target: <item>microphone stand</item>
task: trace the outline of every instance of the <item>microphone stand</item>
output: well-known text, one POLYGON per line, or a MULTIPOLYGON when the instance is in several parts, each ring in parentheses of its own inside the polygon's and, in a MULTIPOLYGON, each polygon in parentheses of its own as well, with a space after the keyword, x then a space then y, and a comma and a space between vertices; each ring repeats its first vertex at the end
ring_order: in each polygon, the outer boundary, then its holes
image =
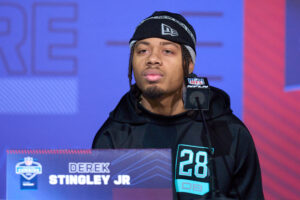
POLYGON ((212 142, 210 133, 206 122, 203 110, 201 107, 198 95, 197 97, 195 97, 198 109, 200 110, 201 116, 203 122, 204 128, 206 134, 205 134, 207 139, 209 150, 210 157, 209 158, 210 173, 210 177, 211 187, 210 185, 211 191, 211 199, 215 199, 217 195, 217 192, 215 186, 215 181, 214 166, 213 164, 214 152, 212 148, 212 142))
MULTIPOLYGON (((202 108, 201 107, 199 97, 195 97, 198 109, 199 111, 200 109, 201 117, 203 122, 205 133, 207 139, 210 156, 209 160, 210 172, 210 177, 211 187, 210 185, 211 191, 211 195, 207 197, 207 199, 218 200, 234 200, 231 198, 225 197, 216 187, 216 179, 214 171, 215 169, 214 156, 214 152, 212 148, 212 142, 211 137, 206 120, 205 119, 204 113, 202 108)), ((197 200, 196 198, 195 200, 197 200)))

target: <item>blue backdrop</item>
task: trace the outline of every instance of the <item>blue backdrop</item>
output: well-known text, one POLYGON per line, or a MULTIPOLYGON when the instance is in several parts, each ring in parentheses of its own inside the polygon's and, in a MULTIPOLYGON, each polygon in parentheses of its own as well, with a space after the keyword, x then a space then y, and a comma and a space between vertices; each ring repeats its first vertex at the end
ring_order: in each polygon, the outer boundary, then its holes
POLYGON ((211 84, 227 91, 231 97, 233 111, 238 117, 242 117, 242 99, 243 7, 243 1, 225 0, 211 0, 203 1, 193 0, 183 1, 175 0, 157 1, 118 1, 114 0, 90 1, 68 0, 59 1, 29 0, 24 1, 12 0, 0 0, 0 132, 1 136, 0 145, 0 198, 5 198, 5 149, 38 148, 53 148, 57 149, 78 148, 90 148, 95 134, 123 94, 129 89, 127 75, 129 52, 128 42, 139 22, 157 10, 165 10, 183 14, 195 28, 198 40, 195 73, 203 76, 207 76, 211 84))

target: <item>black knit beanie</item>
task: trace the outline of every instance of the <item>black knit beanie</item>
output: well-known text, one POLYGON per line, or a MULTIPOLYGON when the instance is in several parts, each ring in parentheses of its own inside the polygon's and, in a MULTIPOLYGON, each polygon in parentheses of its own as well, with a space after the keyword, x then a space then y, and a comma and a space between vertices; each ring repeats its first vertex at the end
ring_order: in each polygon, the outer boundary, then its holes
POLYGON ((194 29, 182 15, 165 11, 156 11, 150 16, 142 21, 137 27, 132 37, 129 42, 131 47, 136 41, 152 37, 162 38, 173 42, 185 45, 189 52, 191 56, 193 63, 195 63, 196 51, 196 35, 194 29))

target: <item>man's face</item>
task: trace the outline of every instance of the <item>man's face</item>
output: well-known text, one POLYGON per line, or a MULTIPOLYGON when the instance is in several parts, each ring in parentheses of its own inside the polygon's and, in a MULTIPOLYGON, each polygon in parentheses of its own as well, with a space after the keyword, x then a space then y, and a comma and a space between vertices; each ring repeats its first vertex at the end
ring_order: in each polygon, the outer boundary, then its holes
POLYGON ((133 58, 133 62, 132 62, 135 80, 138 86, 141 90, 144 96, 153 99, 165 96, 170 96, 176 94, 181 94, 181 90, 183 85, 183 74, 181 46, 179 44, 166 40, 158 38, 146 38, 148 39, 141 40, 136 43, 134 50, 133 58))

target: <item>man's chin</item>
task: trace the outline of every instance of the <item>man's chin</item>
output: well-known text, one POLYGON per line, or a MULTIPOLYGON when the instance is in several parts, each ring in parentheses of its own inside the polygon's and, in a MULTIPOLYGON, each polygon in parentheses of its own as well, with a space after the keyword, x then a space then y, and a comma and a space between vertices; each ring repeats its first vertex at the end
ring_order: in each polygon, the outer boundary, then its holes
POLYGON ((142 91, 142 93, 145 98, 152 99, 156 99, 162 97, 165 93, 165 91, 157 86, 150 86, 148 87, 142 91))

